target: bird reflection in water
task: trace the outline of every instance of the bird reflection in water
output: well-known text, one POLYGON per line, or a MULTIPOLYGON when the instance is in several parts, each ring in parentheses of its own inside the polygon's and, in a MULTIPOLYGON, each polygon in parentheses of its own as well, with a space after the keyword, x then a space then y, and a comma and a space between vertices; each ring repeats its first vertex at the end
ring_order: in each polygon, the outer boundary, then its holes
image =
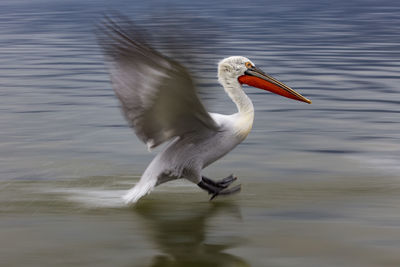
POLYGON ((240 216, 240 210, 236 204, 219 202, 196 204, 199 206, 189 206, 184 203, 169 205, 164 202, 146 201, 136 206, 135 210, 139 215, 145 219, 145 224, 149 231, 149 234, 161 251, 162 255, 156 255, 153 260, 150 266, 154 267, 179 266, 251 266, 241 258, 224 251, 235 246, 240 242, 240 237, 234 236, 229 236, 231 232, 224 234, 224 231, 212 232, 213 228, 209 227, 209 220, 218 216, 225 216, 224 221, 232 222, 234 219, 239 220, 240 216), (212 236, 212 240, 208 240, 210 236, 212 236))

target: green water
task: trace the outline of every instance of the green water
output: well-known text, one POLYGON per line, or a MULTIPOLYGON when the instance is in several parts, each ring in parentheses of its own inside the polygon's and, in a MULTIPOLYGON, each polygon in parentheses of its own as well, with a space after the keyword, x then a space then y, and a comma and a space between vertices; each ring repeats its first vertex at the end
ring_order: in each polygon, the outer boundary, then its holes
POLYGON ((135 177, 93 177, 71 181, 20 181, 2 185, 0 233, 2 246, 1 264, 5 266, 68 266, 73 265, 96 266, 336 266, 397 266, 400 261, 398 250, 400 239, 398 215, 400 211, 399 187, 395 182, 381 177, 378 183, 375 178, 362 177, 364 182, 360 184, 359 179, 337 180, 333 178, 320 181, 304 178, 294 181, 242 182, 243 191, 235 197, 221 198, 209 203, 205 194, 187 182, 178 181, 161 187, 134 207, 127 207, 119 200, 123 190, 135 177))
POLYGON ((228 1, 199 1, 195 3, 155 1, 49 1, 45 0, 19 1, 3 0, 0 4, 0 202, 0 266, 297 266, 400 266, 400 135, 399 96, 400 6, 397 1, 253 1, 245 4, 228 1), (314 104, 308 105, 251 88, 245 88, 256 109, 253 130, 246 140, 232 152, 205 170, 205 175, 211 178, 222 178, 234 173, 242 185, 242 193, 208 202, 209 196, 197 186, 185 181, 175 181, 158 187, 135 206, 127 207, 120 197, 134 185, 157 151, 149 153, 126 125, 113 92, 93 30, 103 11, 118 10, 145 26, 158 28, 148 17, 174 3, 182 16, 193 16, 196 36, 212 36, 197 53, 202 61, 191 70, 196 74, 203 89, 201 95, 211 112, 234 113, 235 108, 216 81, 216 65, 225 56, 246 55, 259 67, 312 100, 314 104))

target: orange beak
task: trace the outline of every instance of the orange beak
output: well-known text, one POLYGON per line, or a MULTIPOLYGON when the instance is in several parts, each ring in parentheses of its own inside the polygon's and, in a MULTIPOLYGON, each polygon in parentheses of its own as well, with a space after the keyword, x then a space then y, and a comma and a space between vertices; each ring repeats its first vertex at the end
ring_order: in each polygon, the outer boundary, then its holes
POLYGON ((254 67, 247 69, 244 75, 240 76, 238 79, 241 84, 246 84, 260 89, 267 90, 274 93, 285 97, 304 102, 310 104, 313 102, 312 101, 304 97, 289 87, 270 76, 266 74, 260 70, 254 67))

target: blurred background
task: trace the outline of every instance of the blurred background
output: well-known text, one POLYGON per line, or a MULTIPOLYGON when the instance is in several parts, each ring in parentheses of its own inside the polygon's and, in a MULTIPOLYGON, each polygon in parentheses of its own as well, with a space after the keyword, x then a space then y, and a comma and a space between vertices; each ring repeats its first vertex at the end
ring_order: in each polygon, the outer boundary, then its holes
POLYGON ((69 266, 73 264, 87 266, 400 266, 400 94, 400 3, 392 0, 284 1, 151 1, 1 0, 0 8, 0 266, 69 266), (150 153, 138 140, 121 115, 94 31, 96 25, 109 10, 121 12, 146 29, 162 29, 166 20, 179 24, 188 41, 196 39, 194 60, 188 63, 201 88, 201 96, 210 111, 228 114, 235 112, 235 107, 217 82, 216 67, 219 60, 232 55, 246 56, 266 72, 295 89, 314 102, 308 105, 252 88, 245 88, 256 108, 253 130, 247 139, 232 152, 206 169, 205 173, 211 178, 221 178, 233 173, 239 177, 243 189, 239 195, 208 203, 208 195, 185 180, 168 183, 158 188, 135 207, 126 207, 119 197, 136 182, 157 151, 150 153))

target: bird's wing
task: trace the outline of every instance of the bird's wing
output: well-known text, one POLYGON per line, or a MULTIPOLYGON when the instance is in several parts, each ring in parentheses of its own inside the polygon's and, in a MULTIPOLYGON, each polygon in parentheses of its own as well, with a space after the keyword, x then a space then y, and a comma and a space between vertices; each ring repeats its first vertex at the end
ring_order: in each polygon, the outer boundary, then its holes
POLYGON ((205 129, 216 130, 217 126, 200 101, 196 93, 193 81, 189 73, 182 65, 154 50, 132 24, 122 26, 109 19, 101 26, 99 40, 109 62, 112 86, 121 104, 124 115, 138 137, 151 148, 152 148, 176 136, 180 136, 193 131, 200 131, 205 129))

